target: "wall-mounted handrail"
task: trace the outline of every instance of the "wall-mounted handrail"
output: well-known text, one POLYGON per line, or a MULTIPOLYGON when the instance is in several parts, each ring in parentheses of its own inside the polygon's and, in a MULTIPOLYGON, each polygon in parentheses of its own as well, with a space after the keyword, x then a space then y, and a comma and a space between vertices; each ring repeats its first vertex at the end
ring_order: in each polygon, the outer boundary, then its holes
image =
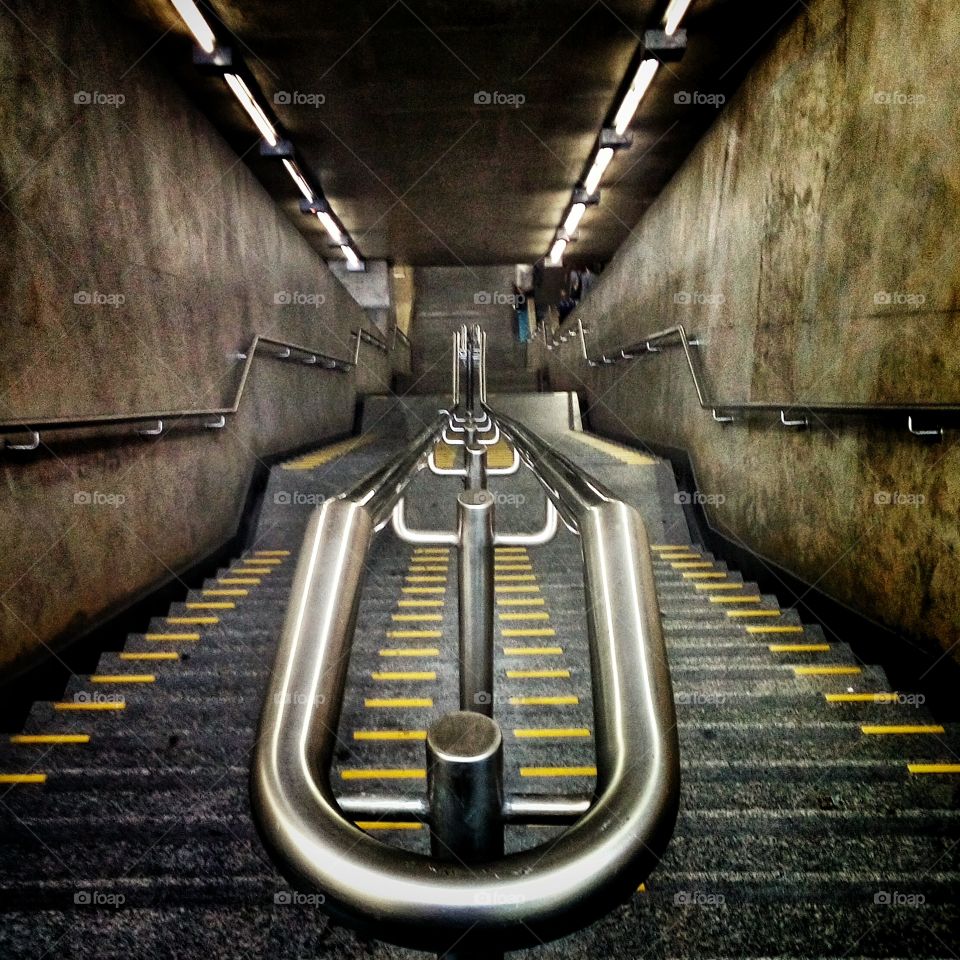
POLYGON ((617 348, 611 356, 604 353, 591 357, 588 351, 582 319, 577 318, 575 326, 568 332, 579 337, 582 358, 591 367, 611 365, 662 352, 662 347, 653 344, 681 346, 700 408, 711 412, 718 423, 730 423, 734 418, 728 415, 737 412, 769 412, 779 414, 783 426, 809 426, 809 417, 804 424, 801 418, 786 418, 789 411, 800 411, 831 416, 908 417, 908 429, 913 435, 927 437, 941 437, 942 429, 917 431, 913 425, 913 417, 926 414, 946 415, 952 420, 960 416, 960 403, 903 402, 883 403, 853 403, 847 402, 825 403, 798 401, 725 401, 711 397, 695 359, 693 348, 703 346, 700 341, 688 335, 683 325, 679 324, 656 332, 633 344, 617 348))
MULTIPOLYGON (((337 372, 347 372, 355 365, 351 362, 301 345, 257 334, 246 351, 236 354, 244 363, 237 388, 229 405, 220 407, 153 410, 144 412, 99 414, 79 417, 52 417, 18 418, 0 422, 0 434, 24 431, 34 435, 42 431, 57 431, 139 423, 155 423, 174 420, 203 419, 208 421, 205 425, 212 429, 222 428, 225 424, 225 417, 237 413, 254 359, 263 356, 265 347, 278 348, 267 356, 275 359, 299 363, 337 372)), ((9 449, 35 449, 40 445, 38 441, 29 445, 6 443, 9 449)), ((158 430, 140 431, 146 435, 157 435, 158 430)))
POLYGON ((355 348, 352 363, 355 367, 359 362, 360 347, 364 343, 369 344, 384 353, 389 353, 391 349, 390 345, 385 341, 376 335, 361 327, 351 332, 350 337, 355 340, 355 348))
MULTIPOLYGON (((555 452, 537 436, 502 416, 503 429, 535 472, 555 505, 578 525, 584 558, 595 717, 598 786, 590 809, 550 844, 467 866, 457 862, 443 862, 382 844, 355 826, 337 803, 330 774, 364 572, 374 531, 387 517, 440 434, 439 424, 422 433, 397 460, 340 498, 327 501, 312 516, 298 560, 291 598, 264 706, 252 773, 253 804, 262 835, 291 876, 325 895, 325 909, 379 938, 422 949, 446 950, 470 930, 508 949, 529 943, 533 937, 551 940, 595 920, 628 898, 658 862, 672 834, 679 800, 679 756, 673 700, 647 537, 640 515, 555 452)), ((573 816, 583 808, 569 805, 573 816)))

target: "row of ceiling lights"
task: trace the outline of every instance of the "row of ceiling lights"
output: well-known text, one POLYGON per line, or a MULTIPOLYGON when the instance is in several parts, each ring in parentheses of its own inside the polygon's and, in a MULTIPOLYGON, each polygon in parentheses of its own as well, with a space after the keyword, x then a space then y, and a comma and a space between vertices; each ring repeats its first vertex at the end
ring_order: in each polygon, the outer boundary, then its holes
POLYGON ((224 80, 260 133, 266 146, 262 152, 272 156, 280 157, 285 168, 304 198, 300 209, 317 216, 332 241, 343 252, 349 270, 364 270, 364 264, 353 242, 331 209, 321 190, 313 188, 296 160, 294 149, 289 141, 281 138, 275 125, 252 87, 256 85, 235 71, 232 55, 217 58, 218 43, 215 33, 193 0, 171 0, 172 4, 194 37, 205 57, 199 57, 200 61, 209 66, 227 65, 221 72, 224 80))
POLYGON ((658 56, 646 56, 657 48, 653 32, 647 31, 644 41, 644 56, 628 89, 614 117, 612 128, 602 130, 590 169, 582 184, 574 190, 571 205, 550 249, 549 264, 560 265, 567 246, 575 233, 588 206, 599 203, 598 186, 617 149, 629 145, 626 134, 638 107, 649 88, 665 53, 675 57, 683 48, 682 38, 677 35, 678 27, 692 0, 670 0, 664 19, 663 37, 675 39, 676 43, 668 43, 665 50, 657 50, 658 56))

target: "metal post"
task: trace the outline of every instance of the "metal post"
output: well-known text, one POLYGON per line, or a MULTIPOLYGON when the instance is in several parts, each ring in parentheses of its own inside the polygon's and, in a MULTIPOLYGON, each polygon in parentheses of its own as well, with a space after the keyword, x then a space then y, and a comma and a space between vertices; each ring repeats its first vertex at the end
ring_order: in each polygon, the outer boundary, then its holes
POLYGON ((492 717, 493 703, 494 508, 494 496, 487 490, 466 490, 458 496, 459 584, 460 705, 462 710, 472 710, 492 717))
MULTIPOLYGON (((428 791, 431 827, 431 851, 434 859, 468 865, 493 861, 504 854, 503 835, 502 738, 499 725, 491 718, 469 710, 446 714, 429 729, 426 744, 428 791)), ((442 956, 447 960, 495 960, 504 954, 490 947, 488 936, 483 944, 470 943, 469 938, 461 938, 442 956)))
POLYGON ((465 486, 466 490, 481 490, 487 488, 487 446, 466 444, 464 448, 464 453, 466 473, 465 486))

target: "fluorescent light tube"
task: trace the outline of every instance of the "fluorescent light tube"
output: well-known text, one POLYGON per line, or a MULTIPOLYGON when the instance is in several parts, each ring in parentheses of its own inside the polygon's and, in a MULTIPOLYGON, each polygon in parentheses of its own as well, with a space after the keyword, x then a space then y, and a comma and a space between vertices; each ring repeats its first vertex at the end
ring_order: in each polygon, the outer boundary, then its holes
POLYGON ((603 174, 612 159, 614 152, 612 148, 605 147, 599 150, 585 181, 585 188, 588 195, 592 195, 596 190, 603 174))
POLYGON ((671 0, 665 15, 665 31, 668 36, 673 35, 691 3, 691 0, 671 0))
POLYGON ((564 223, 564 231, 568 234, 573 234, 576 230, 584 214, 586 207, 584 203, 576 203, 572 206, 564 223))
POLYGON ((614 124, 615 133, 622 135, 629 126, 640 102, 647 91, 659 65, 656 59, 648 58, 643 61, 638 69, 634 79, 615 117, 614 124))
POLYGON ((552 265, 560 265, 567 243, 566 239, 558 238, 554 243, 550 252, 550 260, 552 265))
POLYGON ((190 0, 171 0, 173 5, 203 50, 211 54, 215 47, 215 36, 197 6, 190 0))
POLYGON ((243 80, 236 74, 226 73, 224 78, 266 141, 272 146, 276 146, 278 141, 276 133, 271 123, 243 80))
POLYGON ((283 164, 307 201, 313 202, 314 197, 313 193, 296 164, 285 158, 283 158, 283 164))
POLYGON ((321 210, 317 215, 333 242, 339 245, 342 243, 342 235, 336 222, 330 214, 321 210))
POLYGON ((342 244, 340 248, 347 260, 350 267, 355 269, 360 267, 361 263, 360 259, 351 247, 346 244, 342 244))

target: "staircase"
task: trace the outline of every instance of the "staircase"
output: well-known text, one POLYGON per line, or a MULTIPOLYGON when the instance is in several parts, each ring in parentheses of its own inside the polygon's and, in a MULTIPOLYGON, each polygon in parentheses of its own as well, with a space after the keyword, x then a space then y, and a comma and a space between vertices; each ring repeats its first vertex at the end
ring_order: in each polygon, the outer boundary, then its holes
MULTIPOLYGON (((847 645, 834 643, 690 540, 666 463, 569 429, 559 421, 548 432, 552 444, 642 511, 654 549, 658 591, 677 703, 683 781, 680 819, 664 861, 631 901, 575 936, 515 955, 533 957, 689 958, 954 957, 960 877, 959 744, 956 731, 936 724, 916 698, 891 689, 881 669, 859 662, 847 645)), ((404 439, 385 422, 381 428, 282 465, 271 473, 254 541, 248 550, 116 652, 104 653, 94 675, 73 677, 59 702, 37 702, 21 732, 0 748, 0 950, 4 957, 234 956, 411 958, 423 955, 359 938, 326 919, 320 896, 293 892, 270 861, 253 826, 248 797, 249 759, 304 526, 313 507, 391 457, 404 439)), ((430 723, 457 706, 456 550, 403 545, 387 529, 374 546, 351 663, 334 773, 342 795, 425 792, 423 738, 430 723)), ((590 794, 595 772, 581 558, 577 538, 563 530, 543 548, 498 548, 496 560, 496 714, 505 736, 505 785, 508 793, 590 794)), ((542 500, 527 472, 493 485, 503 523, 534 527, 542 500)), ((449 483, 422 475, 408 496, 411 521, 433 527, 451 523, 449 483)), ((410 820, 362 822, 381 841, 427 852, 429 830, 410 820)), ((508 827, 508 850, 545 842, 558 828, 508 827)))

